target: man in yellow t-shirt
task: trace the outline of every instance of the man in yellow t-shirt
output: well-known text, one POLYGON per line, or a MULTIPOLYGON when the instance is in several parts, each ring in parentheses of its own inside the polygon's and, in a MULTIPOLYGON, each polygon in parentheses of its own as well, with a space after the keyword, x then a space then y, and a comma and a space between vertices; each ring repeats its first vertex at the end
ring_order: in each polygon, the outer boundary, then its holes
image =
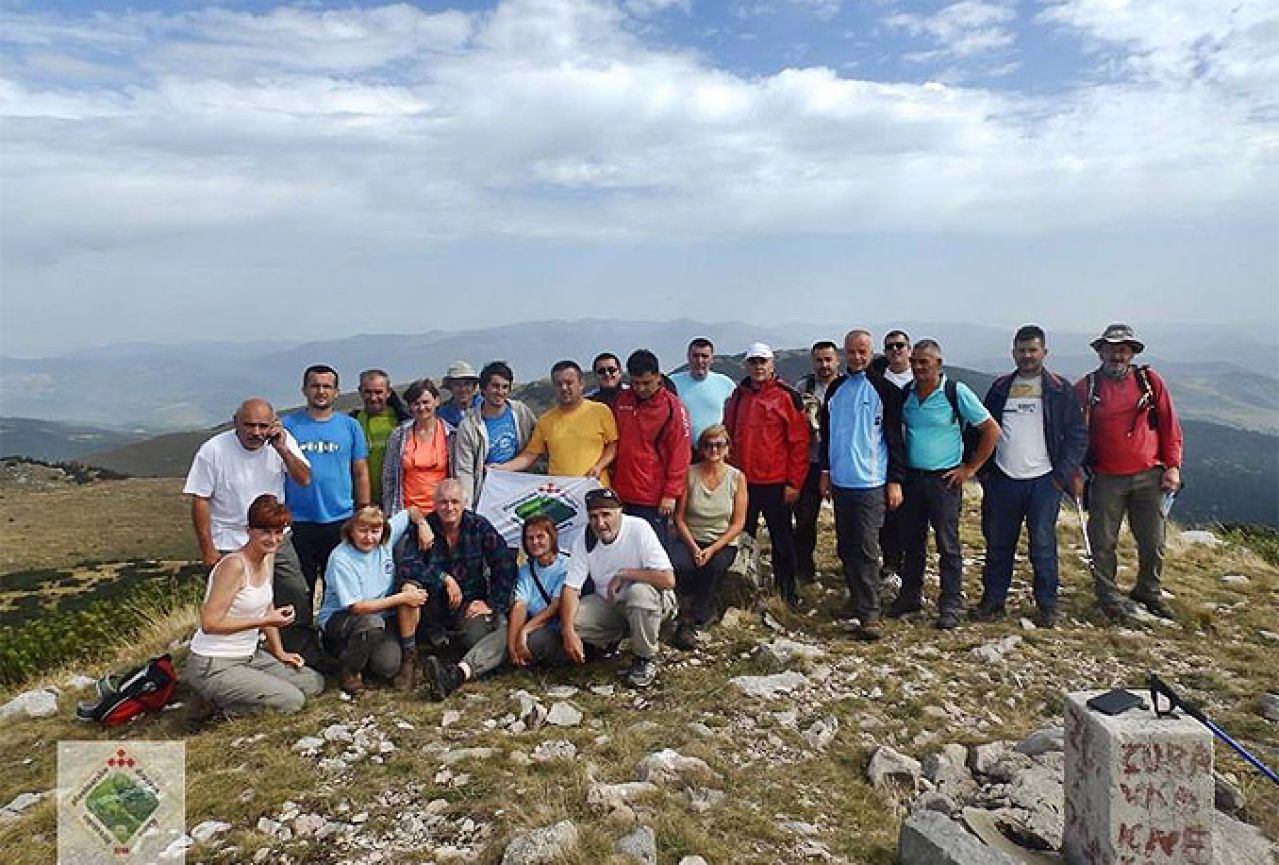
POLYGON ((584 400, 583 375, 580 366, 572 360, 561 360, 552 367, 551 373, 557 404, 540 418, 525 449, 510 461, 490 467, 513 471, 526 471, 543 454, 548 455, 548 475, 596 477, 604 487, 610 485, 607 470, 615 458, 618 435, 616 424, 611 409, 603 403, 584 400))

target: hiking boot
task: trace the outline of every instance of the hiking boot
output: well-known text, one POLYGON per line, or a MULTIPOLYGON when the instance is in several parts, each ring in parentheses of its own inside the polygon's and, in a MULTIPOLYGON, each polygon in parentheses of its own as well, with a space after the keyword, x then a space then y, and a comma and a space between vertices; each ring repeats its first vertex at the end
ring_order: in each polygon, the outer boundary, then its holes
POLYGON ((399 669, 391 680, 391 684, 394 689, 400 691, 410 691, 418 685, 421 675, 421 662, 415 650, 406 653, 403 658, 399 669))
POLYGON ((1124 597, 1114 596, 1098 600, 1099 607, 1104 616, 1114 622, 1125 623, 1135 620, 1138 611, 1135 603, 1124 597))
POLYGON ((918 601, 910 601, 899 596, 888 608, 885 612, 886 617, 896 619, 922 610, 922 603, 918 601))
POLYGON ((1174 621, 1176 617, 1174 612, 1160 596, 1156 595, 1151 596, 1143 595, 1139 595, 1134 592, 1130 597, 1135 602, 1144 606, 1148 612, 1160 618, 1174 621))
POLYGON ((635 655, 630 666, 624 675, 626 683, 635 689, 644 689, 649 687, 656 681, 658 669, 656 661, 651 658, 642 658, 635 655))
POLYGON ((969 618, 978 622, 990 622, 1005 618, 1007 615, 1006 607, 1002 604, 998 605, 990 604, 983 602, 969 612, 969 618))
POLYGON ((942 610, 937 620, 936 619, 935 627, 940 630, 951 630, 955 629, 960 625, 961 619, 961 611, 956 609, 942 610))
POLYGON ((343 669, 340 673, 340 689, 344 692, 354 697, 362 695, 365 691, 365 686, 360 672, 343 669))
POLYGON ((460 666, 453 664, 446 664, 433 655, 426 658, 425 676, 427 680, 432 698, 436 700, 443 700, 459 688, 465 682, 466 677, 460 666))
POLYGON ((1058 622, 1058 614, 1055 606, 1039 606, 1033 618, 1033 622, 1037 628, 1052 629, 1056 627, 1058 622))
POLYGON ((695 625, 686 621, 681 621, 675 629, 668 642, 673 647, 685 651, 691 651, 697 648, 696 634, 697 630, 695 625))
POLYGON ((853 639, 863 642, 874 642, 880 640, 883 636, 880 622, 877 620, 870 620, 859 624, 850 632, 853 639))
POLYGON ((803 603, 797 592, 792 591, 790 592, 783 592, 782 599, 786 606, 793 614, 801 611, 803 603))

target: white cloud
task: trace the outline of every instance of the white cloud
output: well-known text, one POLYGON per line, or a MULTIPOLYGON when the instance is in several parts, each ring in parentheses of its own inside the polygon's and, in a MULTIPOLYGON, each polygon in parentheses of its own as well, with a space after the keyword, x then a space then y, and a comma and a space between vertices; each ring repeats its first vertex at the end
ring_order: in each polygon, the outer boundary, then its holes
POLYGON ((972 57, 1011 47, 1016 42, 1011 26, 1018 16, 1010 2, 986 2, 982 0, 961 0, 930 15, 900 12, 888 16, 882 20, 889 27, 902 30, 912 35, 925 37, 938 46, 935 50, 908 53, 905 59, 921 62, 943 59, 959 59, 972 57))
MULTIPOLYGON (((287 266, 322 280, 325 256, 408 262, 454 241, 482 244, 495 237, 587 244, 610 238, 666 243, 804 235, 953 234, 1019 237, 1226 214, 1271 213, 1279 191, 1274 20, 1247 3, 1228 14, 1197 9, 1170 24, 1164 3, 1108 4, 1128 11, 1109 24, 1100 0, 1056 4, 1046 13, 1053 25, 1087 34, 1149 74, 1039 97, 959 86, 861 81, 825 68, 797 68, 755 78, 726 73, 702 56, 644 44, 623 6, 587 0, 508 0, 488 14, 428 13, 404 5, 329 12, 293 6, 258 15, 214 9, 169 15, 125 13, 74 19, 32 13, 0 15, 6 59, 0 67, 0 121, 4 126, 0 244, 7 280, 37 277, 41 286, 80 255, 113 255, 120 272, 187 268, 192 251, 246 268, 287 266)), ((1013 12, 999 4, 965 2, 910 24, 960 58, 1001 46, 1013 12)))

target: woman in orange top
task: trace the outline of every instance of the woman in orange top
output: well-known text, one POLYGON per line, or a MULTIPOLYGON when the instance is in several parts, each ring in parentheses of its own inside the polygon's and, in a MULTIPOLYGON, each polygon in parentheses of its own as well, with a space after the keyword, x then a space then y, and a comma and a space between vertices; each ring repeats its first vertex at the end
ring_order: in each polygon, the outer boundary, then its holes
POLYGON ((454 428, 436 415, 440 393, 431 379, 425 378, 414 383, 405 390, 403 397, 413 417, 395 429, 388 438, 382 478, 383 497, 382 506, 385 513, 389 516, 409 506, 416 506, 425 514, 434 510, 434 490, 440 481, 452 475, 449 457, 454 428))

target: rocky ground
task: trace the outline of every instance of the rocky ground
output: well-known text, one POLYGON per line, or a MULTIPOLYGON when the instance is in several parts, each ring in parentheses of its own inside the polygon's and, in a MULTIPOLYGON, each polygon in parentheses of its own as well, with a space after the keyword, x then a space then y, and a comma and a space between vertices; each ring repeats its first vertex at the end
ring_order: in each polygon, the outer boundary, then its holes
MULTIPOLYGON (((1017 850, 1022 862, 1050 862, 1061 837, 1062 694, 1074 690, 1140 685, 1151 668, 1202 704, 1210 716, 1272 765, 1279 762, 1279 722, 1273 656, 1279 641, 1279 571, 1247 551, 1198 535, 1172 544, 1167 579, 1180 622, 1108 627, 1093 610, 1070 523, 1063 520, 1063 622, 1055 631, 1034 629, 1022 561, 1010 619, 940 634, 925 617, 890 625, 882 642, 854 643, 842 618, 843 592, 832 573, 804 591, 809 608, 796 616, 775 605, 732 608, 691 653, 667 652, 659 685, 640 693, 625 689, 617 675, 625 658, 551 673, 505 673, 466 687, 444 704, 379 690, 352 701, 330 690, 295 716, 227 721, 186 737, 178 709, 109 733, 68 721, 77 691, 69 670, 38 684, 61 689, 33 700, 38 719, 24 708, 0 723, 0 747, 13 756, 0 780, 0 841, 12 862, 48 862, 54 859, 54 742, 70 738, 187 738, 189 861, 299 863, 661 863, 896 862, 900 832, 954 831, 986 850, 976 833, 1017 850)), ((1279 833, 1279 794, 1225 747, 1217 747, 1219 830, 1235 839, 1231 863, 1265 862, 1279 833)), ((135 659, 186 636, 190 618, 141 637, 128 654, 135 659)), ((980 561, 969 562, 967 587, 973 597, 980 561)), ((971 504, 964 539, 977 538, 971 504)))

